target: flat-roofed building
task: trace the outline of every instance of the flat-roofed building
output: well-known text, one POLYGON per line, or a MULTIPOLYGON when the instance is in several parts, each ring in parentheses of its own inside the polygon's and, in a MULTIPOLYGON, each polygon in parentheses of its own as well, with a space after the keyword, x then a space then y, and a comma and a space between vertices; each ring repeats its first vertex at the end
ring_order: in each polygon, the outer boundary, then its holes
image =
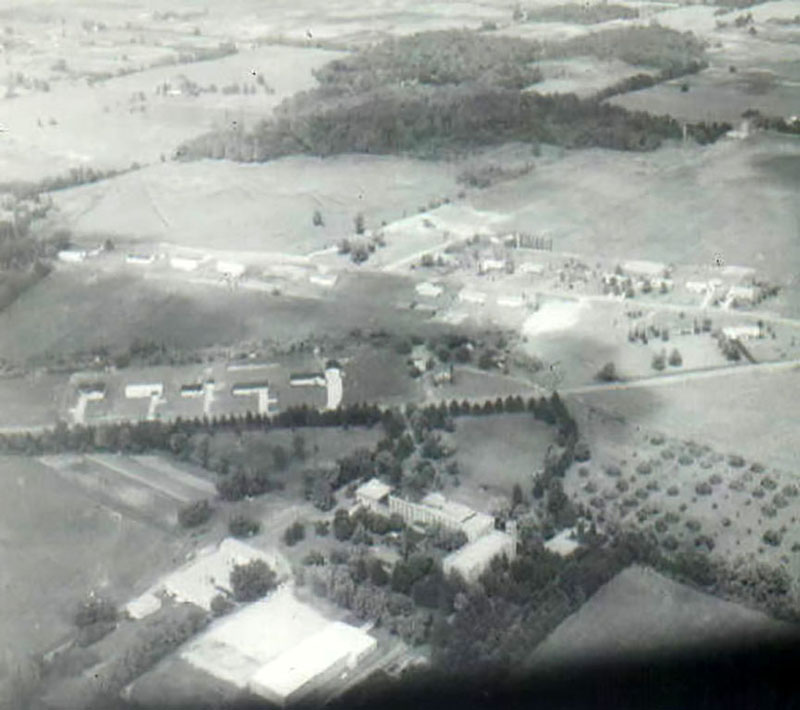
POLYGON ((545 542, 544 546, 546 550, 563 557, 567 557, 571 555, 581 546, 577 538, 576 532, 574 528, 568 528, 563 530, 556 535, 545 542))
POLYGON ((342 622, 331 622, 326 628, 302 641, 259 669, 250 679, 249 686, 251 691, 281 706, 297 701, 314 689, 334 679, 346 670, 355 668, 361 660, 376 648, 377 640, 364 631, 342 622))
POLYGON ((152 254, 128 253, 125 259, 127 263, 137 265, 148 265, 154 263, 156 256, 152 254))
POLYGON ((106 386, 105 382, 87 382, 80 384, 77 388, 79 395, 90 401, 96 401, 104 399, 106 395, 106 386))
POLYGON ((501 259, 484 259, 479 262, 479 269, 480 273, 487 273, 493 271, 501 271, 505 269, 506 261, 501 259))
POLYGON ((183 384, 180 389, 180 393, 181 397, 188 398, 199 397, 203 396, 205 389, 204 384, 200 383, 183 384))
POLYGON ((231 278, 240 278, 245 272, 246 268, 244 264, 226 261, 217 261, 216 266, 216 271, 225 276, 231 278))
POLYGON ((162 383, 137 383, 126 385, 125 390, 125 397, 129 399, 134 399, 158 397, 163 396, 164 387, 162 383))
POLYGON ((450 530, 464 532, 469 540, 473 540, 490 531, 494 528, 494 520, 492 516, 477 512, 465 505, 447 500, 441 493, 430 493, 419 503, 414 503, 392 495, 388 496, 388 506, 389 512, 398 514, 409 524, 415 523, 432 526, 439 525, 450 530))
POLYGON ((426 281, 418 284, 415 287, 416 294, 426 297, 437 298, 443 293, 444 288, 431 282, 426 281))
POLYGON ((314 274, 309 277, 309 281, 314 284, 320 286, 327 288, 331 288, 336 285, 338 278, 336 274, 314 274))
POLYGON ((632 275, 652 278, 666 275, 667 269, 663 263, 640 260, 631 260, 626 262, 621 266, 625 272, 632 275))
POLYGON ((68 249, 66 250, 62 250, 58 252, 57 256, 60 261, 71 263, 77 263, 82 262, 87 258, 88 254, 87 250, 68 249))
POLYGON ((462 302, 480 305, 484 304, 486 300, 486 294, 483 292, 471 290, 465 288, 460 291, 457 298, 462 302))
POLYGON ((502 307, 515 308, 521 308, 524 304, 524 299, 520 296, 499 296, 497 299, 497 305, 502 307))
POLYGON ((722 333, 727 339, 732 340, 756 339, 762 336, 761 330, 757 324, 746 324, 748 325, 731 326, 723 328, 722 333))
POLYGON ((329 410, 335 410, 340 406, 343 398, 343 382, 341 370, 337 367, 327 367, 324 373, 325 377, 326 391, 327 400, 325 409, 329 410))
POLYGON ((175 269, 188 272, 196 270, 205 261, 205 257, 197 256, 174 256, 170 258, 170 266, 175 269))
POLYGON ((516 542, 514 537, 502 531, 493 530, 445 557, 443 561, 443 569, 446 574, 457 573, 468 582, 475 582, 486 569, 494 558, 503 555, 512 560, 516 553, 516 542))
POLYGON ((310 386, 319 386, 323 387, 327 384, 323 373, 293 373, 290 377, 290 385, 295 387, 310 386))
POLYGON ((378 479, 374 478, 357 488, 355 493, 356 499, 360 505, 379 513, 386 513, 388 506, 388 497, 391 492, 392 488, 378 479))
POLYGON ((727 301, 730 303, 737 303, 750 304, 754 303, 758 300, 759 290, 753 286, 732 286, 727 293, 727 301))
POLYGON ((266 379, 262 381, 258 381, 242 383, 235 383, 231 388, 232 395, 237 396, 249 396, 254 395, 269 389, 269 383, 266 379))

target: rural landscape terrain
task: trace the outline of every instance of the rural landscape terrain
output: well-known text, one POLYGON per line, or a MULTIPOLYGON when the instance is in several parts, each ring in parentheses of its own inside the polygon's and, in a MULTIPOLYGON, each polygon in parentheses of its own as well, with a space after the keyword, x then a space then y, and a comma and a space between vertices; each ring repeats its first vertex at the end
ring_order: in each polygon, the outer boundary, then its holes
POLYGON ((795 637, 800 616, 800 1, 772 1, 368 0, 8 0, 0 4, 0 603, 0 710, 77 710, 318 706, 373 707, 409 687, 452 687, 484 677, 501 684, 586 664, 795 637))

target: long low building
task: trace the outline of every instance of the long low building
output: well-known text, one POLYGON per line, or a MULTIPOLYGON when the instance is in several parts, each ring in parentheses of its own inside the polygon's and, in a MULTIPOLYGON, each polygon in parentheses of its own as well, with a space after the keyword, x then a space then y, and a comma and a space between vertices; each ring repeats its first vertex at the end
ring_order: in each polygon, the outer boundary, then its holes
POLYGON ((457 573, 467 582, 475 582, 486 569, 494 558, 504 555, 509 559, 513 559, 516 553, 516 543, 514 537, 504 532, 493 530, 445 557, 443 561, 443 570, 446 574, 457 573))
POLYGON ((377 645, 376 639, 360 629, 341 622, 332 622, 321 631, 301 641, 293 647, 259 669, 251 678, 249 684, 251 691, 281 706, 297 701, 313 690, 334 679, 344 671, 355 668, 359 661, 375 649, 377 645))
POLYGON ((135 399, 157 397, 163 396, 164 388, 162 383, 148 383, 144 384, 130 384, 125 386, 125 397, 129 399, 135 399))

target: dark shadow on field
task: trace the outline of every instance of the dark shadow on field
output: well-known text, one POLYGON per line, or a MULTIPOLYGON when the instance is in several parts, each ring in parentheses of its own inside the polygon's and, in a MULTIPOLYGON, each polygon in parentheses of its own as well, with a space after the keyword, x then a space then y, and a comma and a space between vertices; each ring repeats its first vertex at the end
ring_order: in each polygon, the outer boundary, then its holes
POLYGON ((795 154, 763 155, 753 159, 753 165, 763 173, 766 178, 779 182, 785 185, 796 185, 800 184, 800 153, 795 154))

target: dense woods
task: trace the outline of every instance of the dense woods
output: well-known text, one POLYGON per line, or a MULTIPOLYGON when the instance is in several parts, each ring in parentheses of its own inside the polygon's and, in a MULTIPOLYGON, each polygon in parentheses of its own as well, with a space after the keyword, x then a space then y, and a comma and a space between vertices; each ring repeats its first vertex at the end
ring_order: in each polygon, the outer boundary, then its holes
POLYGON ((529 22, 559 22, 588 25, 600 23, 618 19, 634 19, 639 17, 639 11, 635 8, 624 5, 612 4, 588 4, 568 3, 570 4, 547 6, 528 9, 525 13, 525 19, 529 22))
MULTIPOLYGON (((259 162, 299 153, 326 155, 354 152, 381 154, 402 153, 434 158, 447 152, 512 141, 547 143, 573 148, 602 147, 623 150, 652 150, 665 139, 681 137, 680 126, 673 119, 606 105, 599 100, 610 94, 582 100, 571 94, 543 96, 526 90, 542 78, 536 60, 588 55, 603 59, 617 59, 660 72, 631 79, 631 89, 700 69, 704 64, 703 45, 694 36, 659 27, 632 27, 596 32, 583 37, 546 45, 521 39, 460 31, 431 32, 386 40, 349 57, 333 61, 315 73, 321 86, 283 101, 271 119, 263 121, 248 131, 241 127, 207 134, 182 145, 175 154, 180 159, 212 158, 259 162)), ((618 84, 612 94, 627 88, 618 84)))

